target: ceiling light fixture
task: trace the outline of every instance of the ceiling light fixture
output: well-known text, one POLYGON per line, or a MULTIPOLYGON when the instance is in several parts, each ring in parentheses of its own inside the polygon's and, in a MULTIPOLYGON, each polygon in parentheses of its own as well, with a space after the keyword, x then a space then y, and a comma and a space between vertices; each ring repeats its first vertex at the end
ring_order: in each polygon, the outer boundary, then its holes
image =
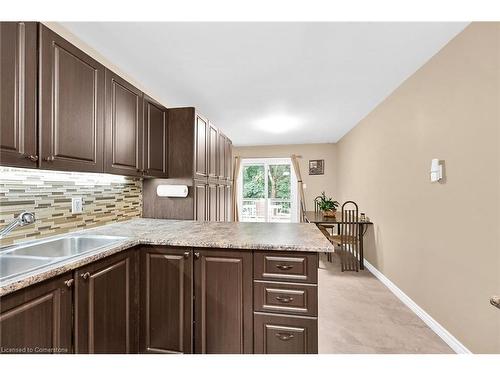
POLYGON ((298 117, 285 114, 274 114, 254 121, 254 126, 255 128, 269 133, 278 134, 286 133, 294 130, 298 128, 302 125, 303 121, 298 117))

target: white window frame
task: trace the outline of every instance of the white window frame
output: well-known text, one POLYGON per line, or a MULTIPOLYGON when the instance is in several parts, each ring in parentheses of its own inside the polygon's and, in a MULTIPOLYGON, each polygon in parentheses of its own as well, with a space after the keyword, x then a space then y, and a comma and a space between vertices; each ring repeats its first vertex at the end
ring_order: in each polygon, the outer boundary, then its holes
POLYGON ((277 165, 281 164, 290 165, 291 203, 291 222, 300 222, 298 203, 298 182, 291 159, 292 158, 242 158, 238 176, 238 190, 237 195, 239 215, 240 219, 242 216, 243 202, 243 170, 245 166, 252 165, 264 165, 265 171, 265 179, 264 177, 265 184, 264 191, 266 192, 265 207, 265 222, 268 222, 268 211, 269 198, 267 198, 268 188, 268 181, 267 172, 270 165, 277 165))

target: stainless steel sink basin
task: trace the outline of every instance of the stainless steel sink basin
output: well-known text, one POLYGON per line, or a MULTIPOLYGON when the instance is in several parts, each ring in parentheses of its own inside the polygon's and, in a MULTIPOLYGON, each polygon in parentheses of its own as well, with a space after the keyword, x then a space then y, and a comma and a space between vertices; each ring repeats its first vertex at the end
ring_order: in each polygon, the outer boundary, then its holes
POLYGON ((94 235, 70 235, 61 237, 36 241, 8 247, 0 252, 0 282, 1 282, 32 271, 79 256, 88 252, 95 251, 107 246, 126 240, 126 237, 94 235))
POLYGON ((8 277, 10 278, 23 273, 36 269, 51 263, 54 260, 50 258, 34 257, 24 257, 8 256, 0 257, 0 280, 8 277))
POLYGON ((20 246, 13 250, 5 253, 9 255, 22 256, 38 256, 55 258, 66 257, 70 257, 78 255, 107 246, 125 239, 124 237, 106 236, 69 236, 56 239, 38 242, 23 246, 20 246))

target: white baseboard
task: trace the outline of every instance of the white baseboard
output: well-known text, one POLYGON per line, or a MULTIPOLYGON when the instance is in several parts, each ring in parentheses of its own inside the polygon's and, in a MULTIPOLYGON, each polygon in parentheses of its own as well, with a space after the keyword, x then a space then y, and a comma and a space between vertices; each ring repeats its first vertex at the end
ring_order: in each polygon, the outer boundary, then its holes
POLYGON ((459 354, 471 354, 470 350, 466 348, 463 344, 419 306, 390 280, 365 259, 364 263, 367 269, 378 279, 400 300, 427 324, 431 330, 435 332, 452 350, 459 354))

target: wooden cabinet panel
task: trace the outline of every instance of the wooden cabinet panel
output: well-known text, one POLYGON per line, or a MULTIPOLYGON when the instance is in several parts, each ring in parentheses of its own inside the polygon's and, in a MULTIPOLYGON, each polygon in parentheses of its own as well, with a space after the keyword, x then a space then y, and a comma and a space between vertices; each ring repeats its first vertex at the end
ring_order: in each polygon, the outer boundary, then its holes
POLYGON ((72 278, 72 274, 66 274, 34 286, 28 287, 18 292, 0 298, 0 353, 72 353, 72 288, 67 286, 64 282, 72 278))
POLYGON ((216 221, 218 220, 217 216, 218 212, 218 202, 217 198, 218 194, 217 189, 217 184, 213 183, 208 183, 207 186, 208 190, 207 194, 208 198, 208 202, 207 207, 208 207, 207 220, 210 221, 216 221))
POLYGON ((196 115, 195 122, 195 142, 194 149, 195 147, 194 164, 195 165, 194 176, 196 178, 200 178, 207 177, 208 173, 207 162, 207 146, 208 122, 204 119, 198 115, 196 115))
POLYGON ((144 99, 144 174, 148 176, 160 177, 167 178, 167 157, 168 153, 167 146, 168 142, 167 135, 167 109, 149 97, 145 96, 144 99))
POLYGON ((207 184, 203 181, 195 181, 193 186, 194 192, 194 219, 198 221, 207 221, 207 199, 208 201, 207 184))
POLYGON ((174 248, 156 246, 140 248, 140 323, 140 353, 192 353, 192 301, 192 280, 193 264, 192 251, 184 248, 174 248))
POLYGON ((44 26, 40 25, 40 83, 41 159, 41 167, 49 169, 79 171, 93 171, 102 172, 103 168, 104 102, 105 72, 103 66, 74 46, 44 26))
POLYGON ((233 221, 233 198, 232 194, 233 192, 233 188, 231 184, 225 186, 225 203, 226 221, 230 222, 233 221))
POLYGON ((218 176, 218 133, 217 129, 213 124, 209 123, 208 144, 208 178, 217 178, 218 176))
POLYGON ((218 173, 219 179, 221 179, 225 180, 226 178, 226 138, 223 133, 219 131, 218 148, 218 173))
POLYGON ((217 221, 222 221, 222 222, 226 221, 227 218, 225 193, 226 187, 225 185, 218 184, 217 187, 217 204, 218 208, 217 213, 217 221))
POLYGON ((285 315, 278 315, 255 313, 254 317, 255 331, 255 339, 254 350, 255 354, 317 354, 318 350, 317 345, 317 319, 315 318, 289 316, 285 315))
POLYGON ((315 284, 317 281, 318 253, 292 253, 270 252, 264 252, 256 251, 254 254, 254 278, 262 280, 293 281, 298 282, 311 283, 315 284))
POLYGON ((264 312, 294 314, 312 316, 317 316, 317 289, 316 285, 292 283, 282 283, 272 282, 254 281, 254 310, 264 312))
POLYGON ((106 146, 105 159, 105 171, 112 173, 117 173, 127 175, 142 175, 142 161, 143 105, 142 92, 109 70, 106 70, 106 127, 105 140, 106 146))
POLYGON ((0 164, 9 166, 36 167, 38 159, 37 142, 36 100, 37 80, 37 24, 33 22, 0 22, 0 147, 0 164))
POLYGON ((194 272, 195 286, 195 353, 218 353, 223 354, 246 353, 253 353, 252 284, 252 253, 247 251, 195 250, 194 272))
POLYGON ((137 349, 136 329, 137 325, 137 313, 136 254, 135 250, 129 250, 81 268, 75 272, 75 353, 135 353, 137 349))
POLYGON ((232 180, 232 172, 233 174, 232 167, 232 143, 226 136, 225 141, 225 178, 228 180, 232 180))

